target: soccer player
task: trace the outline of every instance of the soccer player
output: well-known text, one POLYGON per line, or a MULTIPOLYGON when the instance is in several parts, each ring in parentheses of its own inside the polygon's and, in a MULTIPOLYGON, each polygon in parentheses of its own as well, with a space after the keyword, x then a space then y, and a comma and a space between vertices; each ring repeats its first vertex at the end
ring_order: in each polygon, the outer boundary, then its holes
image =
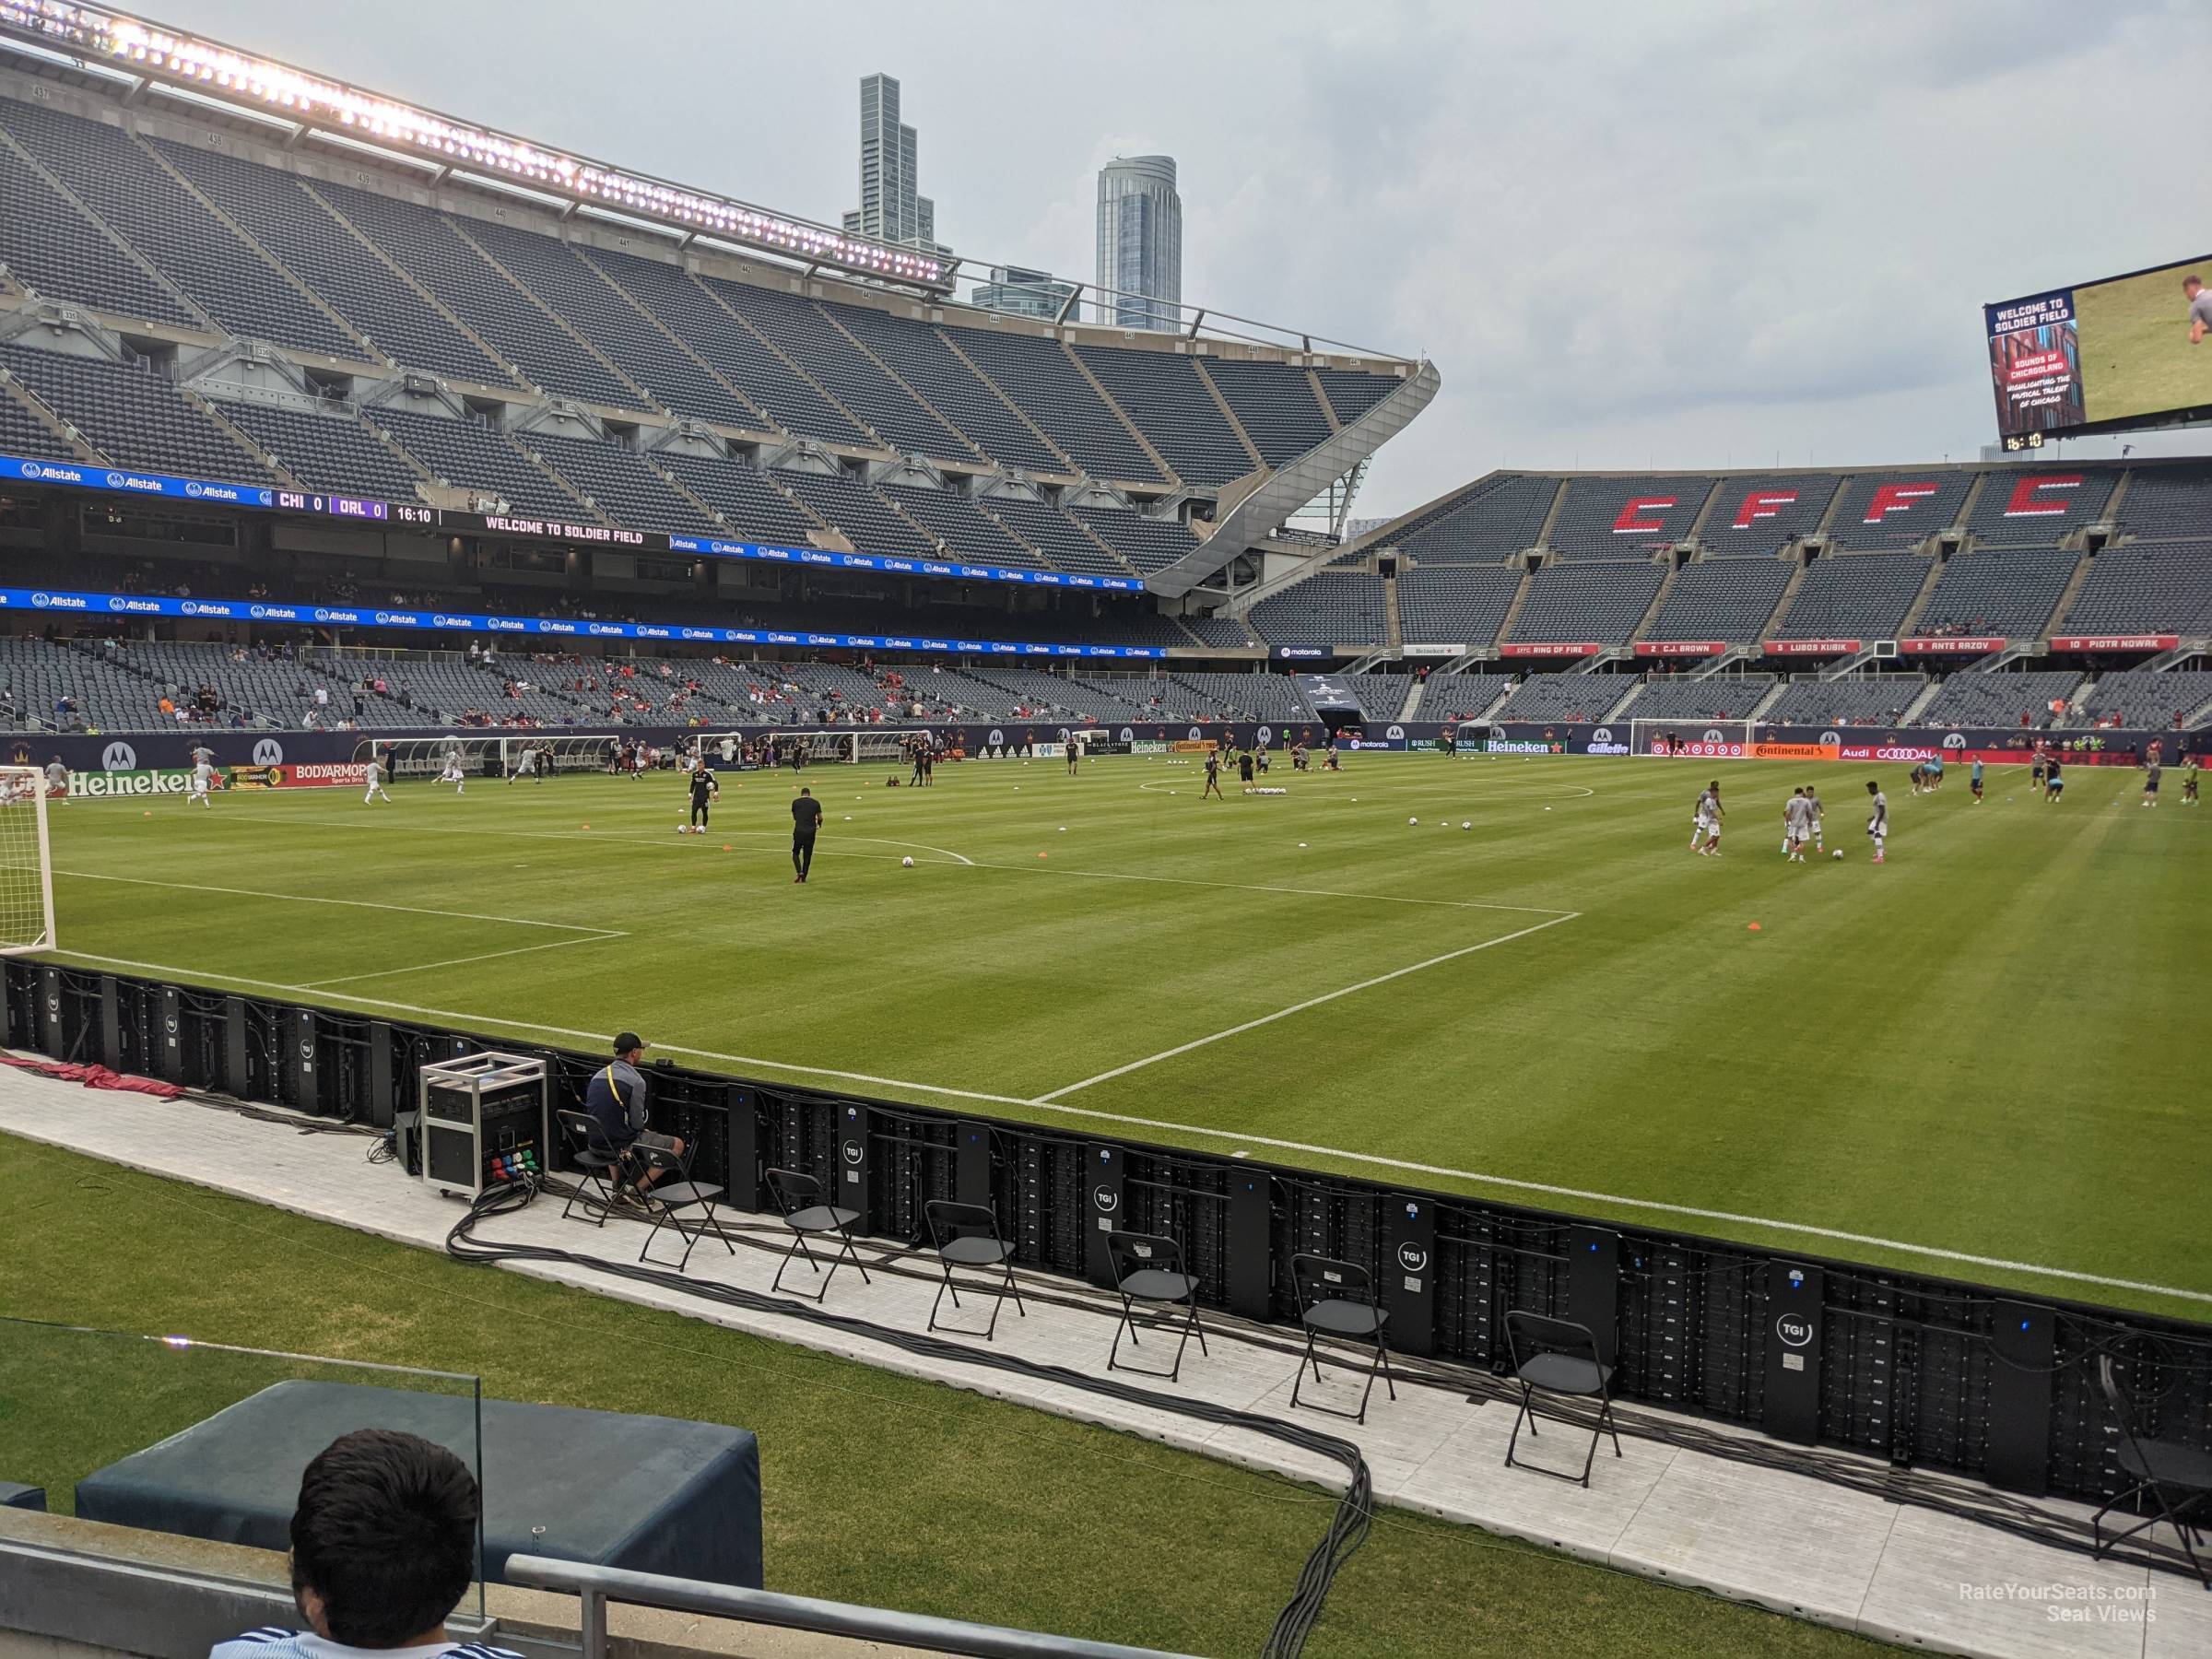
POLYGON ((362 771, 365 789, 363 803, 367 805, 381 797, 389 805, 392 799, 384 788, 383 769, 378 759, 372 755, 363 765, 362 771))
POLYGON ((443 752, 443 766, 438 781, 441 783, 452 783, 455 787, 457 795, 465 792, 463 750, 458 741, 449 741, 443 752))
POLYGON ((1933 793, 1939 789, 1944 782, 1945 762, 1939 751, 1927 764, 1929 792, 1933 793))
POLYGON ((50 799, 57 798, 65 804, 68 802, 70 788, 70 771, 57 754, 50 759, 44 773, 46 793, 50 799))
POLYGON ((211 752, 203 747, 197 747, 193 752, 194 762, 187 805, 196 803, 210 809, 209 789, 213 786, 216 775, 211 752))
POLYGON ((2212 330, 2212 290, 2207 290, 2199 276, 2192 274, 2183 279, 2183 287, 2188 307, 2187 315, 2189 324, 2188 339, 2191 345, 2200 344, 2212 330))
POLYGON ((925 738, 918 736, 912 740, 909 746, 912 763, 911 787, 921 787, 924 781, 924 752, 925 738))
POLYGON ((2042 747, 2039 742, 2033 753, 2031 767, 2031 793, 2041 794, 2044 790, 2047 773, 2047 757, 2042 747))
POLYGON ((1071 732, 1065 741, 1065 759, 1068 776, 1077 775, 1078 763, 1082 754, 1082 746, 1077 735, 1071 732))
POLYGON ((535 746, 525 746, 520 750, 514 769, 505 781, 510 787, 521 777, 528 776, 536 782, 538 773, 538 754, 535 746))
POLYGON ((802 787, 791 805, 794 823, 792 855, 795 884, 804 884, 807 881, 817 836, 823 816, 821 804, 812 797, 810 788, 802 787))
POLYGON ((1805 862, 1802 848, 1808 836, 1807 810, 1803 789, 1799 788, 1784 804, 1785 834, 1783 849, 1787 862, 1805 862))
POLYGON ((1923 794, 1928 774, 1926 764, 1920 761, 1912 767, 1909 775, 1911 793, 1914 797, 1923 794))
POLYGON ((1219 786, 1219 749, 1208 750, 1205 761, 1205 782, 1201 797, 1202 801, 1207 794, 1226 800, 1219 786))
POLYGON ((1693 820, 1692 851, 1701 855, 1717 854, 1724 812, 1722 806, 1718 782, 1714 779, 1698 799, 1693 820))
POLYGON ((1238 761, 1241 784, 1250 785, 1254 782, 1254 759, 1250 748, 1240 751, 1238 761))
POLYGON ((1978 757, 1971 760, 1970 778, 1970 788, 1975 806, 1983 803, 1984 789, 1984 771, 1983 760, 1978 757))
POLYGON ((1270 771, 1270 747, 1263 742, 1258 747, 1256 753, 1256 761, 1258 772, 1264 777, 1270 771))
POLYGON ((1888 830, 1887 799, 1877 782, 1869 779, 1865 786, 1871 798, 1867 833, 1874 846, 1873 862, 1877 865, 1886 863, 1886 841, 1888 830))
POLYGON ((2158 803, 2158 795, 2162 771, 2162 767, 2157 759, 2154 746, 2153 757, 2146 768, 2140 804, 2145 806, 2155 806, 2158 803))
POLYGON ((704 836, 707 829, 711 802, 719 798, 718 780, 702 758, 688 778, 689 818, 685 832, 704 836))
POLYGON ((2195 754, 2188 754, 2183 760, 2183 801, 2185 806, 2195 806, 2198 802, 2198 784, 2199 764, 2195 754))
POLYGON ((1804 792, 1806 808, 1806 820, 1817 853, 1825 852, 1823 828, 1824 808, 1817 796, 1817 786, 1808 785, 1804 792))
POLYGON ((2047 804, 2054 804, 2062 800, 2065 782, 2060 759, 2053 753, 2046 763, 2044 794, 2047 804))

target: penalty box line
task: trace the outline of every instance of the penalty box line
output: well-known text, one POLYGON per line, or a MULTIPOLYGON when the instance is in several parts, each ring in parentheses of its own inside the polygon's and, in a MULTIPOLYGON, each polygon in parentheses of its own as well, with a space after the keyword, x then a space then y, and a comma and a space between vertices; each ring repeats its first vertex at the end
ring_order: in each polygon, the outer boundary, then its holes
MULTIPOLYGON (((1032 1110, 1097 1122, 1331 1159, 1359 1165, 1566 1199, 1857 1244, 1936 1260, 2212 1305, 2212 1293, 1936 1247, 1833 1228, 1508 1177, 1277 1137, 1034 1099, 947 1087, 668 1043, 655 1044, 665 1052, 736 1065, 1032 1110)), ((613 1034, 437 1008, 337 991, 335 1000, 470 1026, 488 1026, 606 1043, 613 1034)), ((62 949, 50 955, 189 980, 194 978, 298 994, 303 986, 62 949)))
POLYGON ((1037 1103, 1049 1105, 1066 1096, 1248 1032, 1335 1001, 1496 947, 1516 941, 1579 917, 1580 912, 1557 914, 1543 922, 1424 959, 1312 998, 1124 1065, 1037 1097, 1037 1103))

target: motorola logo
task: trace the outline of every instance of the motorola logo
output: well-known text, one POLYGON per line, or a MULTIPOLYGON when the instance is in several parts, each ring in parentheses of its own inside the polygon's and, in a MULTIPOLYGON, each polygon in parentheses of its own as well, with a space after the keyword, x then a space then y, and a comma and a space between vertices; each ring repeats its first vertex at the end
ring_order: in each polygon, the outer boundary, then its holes
POLYGON ((1273 735, 1271 728, 1263 725, 1257 728, 1255 735, 1257 743, 1264 747, 1270 743, 1273 735))
POLYGON ((1120 730, 1119 740, 1124 743, 1135 741, 1134 733, 1132 728, 1124 726, 1120 730))
POLYGON ((1395 1255, 1400 1266, 1408 1274, 1420 1274, 1426 1270, 1430 1260, 1429 1252, 1418 1244, 1410 1241, 1400 1244, 1395 1255))
POLYGON ((127 771, 137 768, 137 757, 134 747, 126 742, 113 740, 102 750, 101 769, 110 771, 127 771))
POLYGON ((994 747, 1003 747, 1005 740, 1003 731, 995 728, 989 732, 986 742, 988 746, 994 747))
POLYGON ((1964 749, 1967 746, 1967 740, 1961 733, 1953 732, 1946 735, 1942 741, 1942 747, 1947 749, 1964 749))
POLYGON ((1069 741, 1071 734, 1069 728, 1064 726, 1057 729, 1057 740, 1064 744, 1069 741))
POLYGON ((284 760, 284 751, 281 745, 274 738, 265 737, 256 741, 252 751, 253 765, 264 767, 280 766, 284 760))
POLYGON ((1824 731, 1820 734, 1819 743, 1823 746, 1840 746, 1841 742, 1840 732, 1831 729, 1824 731))
POLYGON ((1813 1339, 1815 1332, 1813 1322, 1805 1315, 1794 1312, 1785 1312, 1777 1319, 1775 1328, 1776 1336, 1785 1347, 1794 1349, 1801 1349, 1809 1346, 1813 1339))
POLYGON ((1722 743, 1727 740, 1725 735, 1718 729, 1709 729, 1704 733, 1702 741, 1710 743, 1722 743))
POLYGON ((1591 735, 1590 742, 1594 744, 1609 743, 1613 742, 1613 735, 1609 728, 1601 726, 1594 729, 1591 735))
POLYGON ((1399 724, 1392 724, 1387 729, 1385 735, 1386 738, 1394 740, 1403 739, 1406 735, 1404 727, 1399 724))
POLYGON ((1118 1210, 1121 1196, 1118 1191, 1112 1186, 1101 1184, 1094 1188, 1093 1198, 1094 1207, 1102 1214, 1112 1214, 1118 1210))
POLYGON ((1202 736, 1200 728, 1194 725, 1188 729, 1188 740, 1194 742, 1200 741, 1202 736))

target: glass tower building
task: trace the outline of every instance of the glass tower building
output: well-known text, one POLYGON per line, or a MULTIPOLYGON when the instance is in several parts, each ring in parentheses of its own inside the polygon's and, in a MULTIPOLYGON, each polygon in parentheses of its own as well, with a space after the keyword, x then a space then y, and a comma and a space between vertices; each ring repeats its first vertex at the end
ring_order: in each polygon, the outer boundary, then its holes
POLYGON ((1099 174, 1097 239, 1098 322, 1129 328, 1171 330, 1178 327, 1182 253, 1182 214, 1175 159, 1165 155, 1115 159, 1099 174))

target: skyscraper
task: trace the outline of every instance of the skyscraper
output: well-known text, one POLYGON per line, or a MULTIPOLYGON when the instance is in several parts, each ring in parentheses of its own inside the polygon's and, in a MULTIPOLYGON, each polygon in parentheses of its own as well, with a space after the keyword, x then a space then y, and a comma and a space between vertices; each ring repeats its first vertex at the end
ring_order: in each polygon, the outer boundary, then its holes
POLYGON ((1182 244, 1182 215, 1174 159, 1167 156, 1147 156, 1114 159, 1099 174, 1096 280, 1101 292, 1097 321, 1124 327, 1168 330, 1178 326, 1182 244))
POLYGON ((861 84, 860 206, 843 214, 842 227, 847 232, 935 252, 949 252, 935 243, 934 201, 918 194, 917 136, 913 127, 900 123, 900 89, 899 80, 880 73, 865 77, 861 84))
MULTIPOLYGON (((980 308, 1047 320, 1060 319, 1063 306, 1066 306, 1075 291, 1075 284, 1054 278, 1049 272, 1018 266, 992 266, 989 283, 977 283, 971 290, 971 303, 980 308)), ((1069 306, 1065 322, 1081 321, 1080 304, 1069 306)))

